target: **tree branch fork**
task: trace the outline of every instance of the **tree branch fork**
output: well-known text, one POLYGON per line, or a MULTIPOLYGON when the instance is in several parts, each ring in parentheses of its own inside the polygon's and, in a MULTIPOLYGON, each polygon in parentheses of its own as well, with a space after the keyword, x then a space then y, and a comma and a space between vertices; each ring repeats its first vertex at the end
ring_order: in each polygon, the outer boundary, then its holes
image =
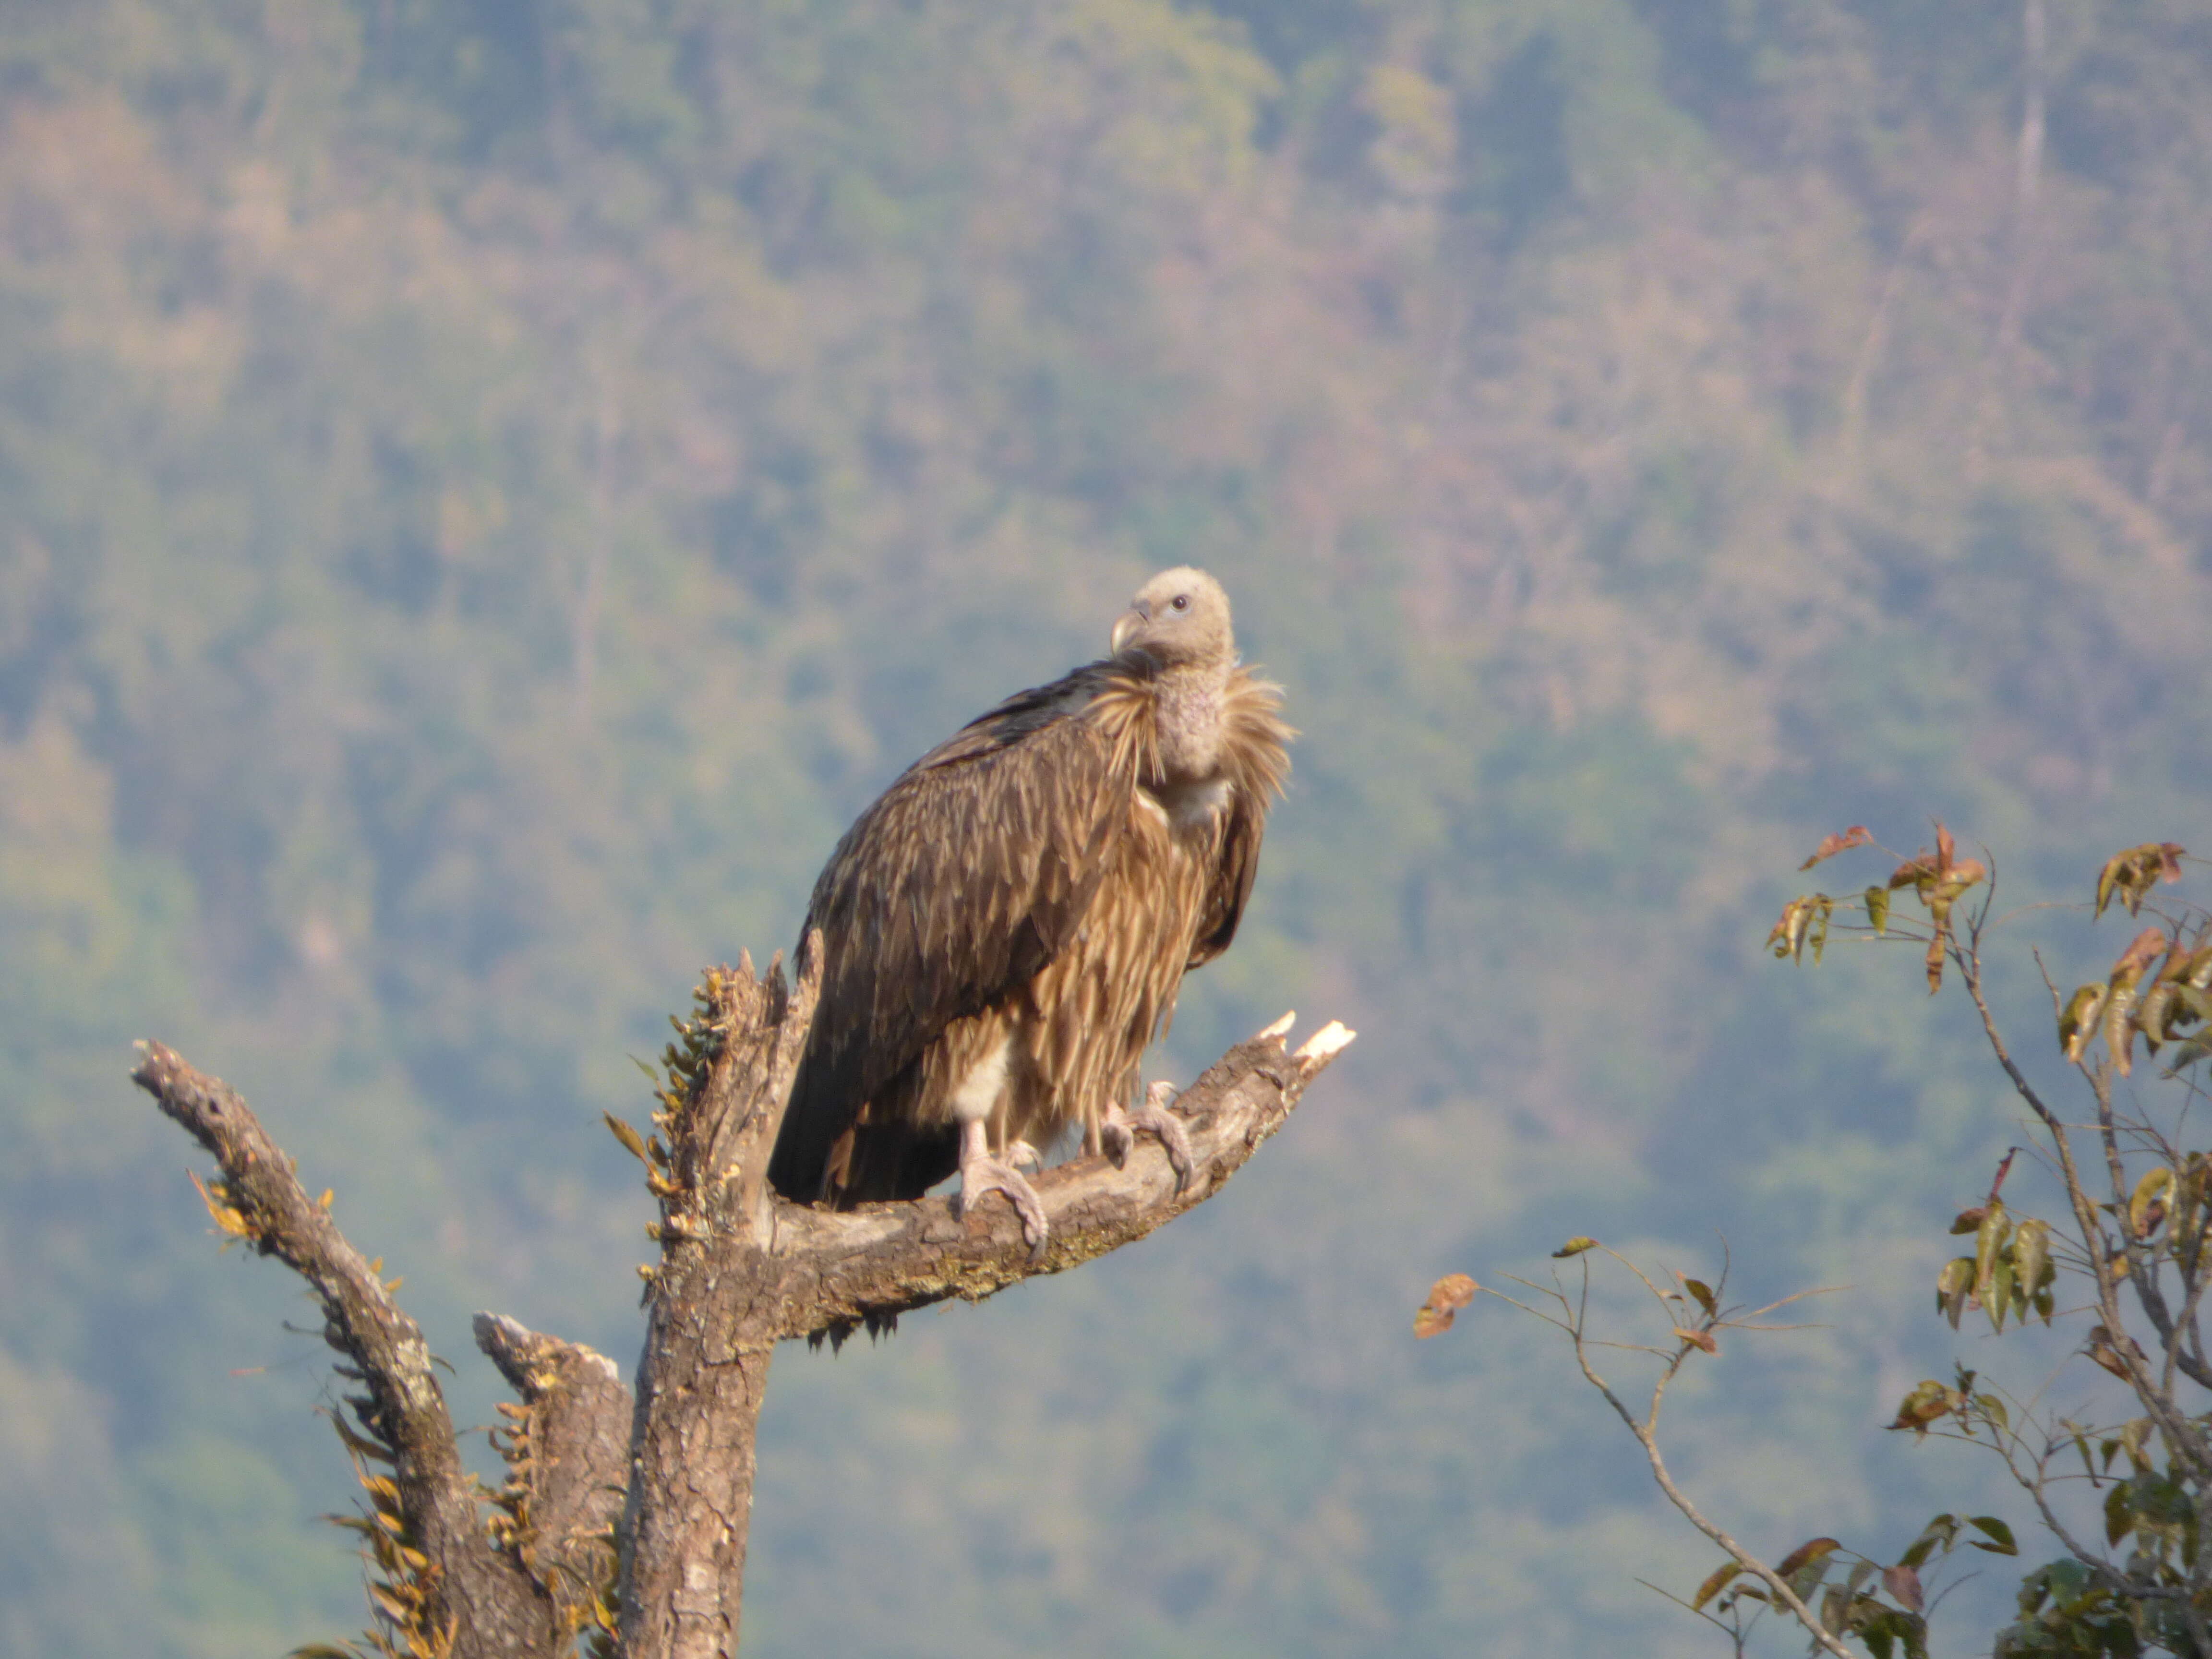
POLYGON ((362 1467, 374 1626, 363 1638, 373 1651, 441 1656, 567 1655, 583 1634, 625 1659, 734 1654, 754 1471, 754 1431, 774 1347, 890 1328, 900 1314, 955 1297, 976 1301, 1038 1274, 1064 1272, 1144 1237, 1215 1194, 1277 1128, 1353 1034, 1333 1021, 1291 1051, 1289 1015, 1217 1060, 1175 1103, 1191 1141, 1192 1176, 1181 1188, 1161 1146, 1143 1139, 1120 1167, 1097 1156, 1066 1163, 1035 1178, 1049 1235, 1033 1253, 1010 1206, 994 1194, 963 1218, 943 1195, 834 1213, 784 1200, 764 1175, 818 990, 818 949, 805 948, 795 981, 777 964, 710 970, 668 1056, 669 1079, 650 1138, 620 1127, 659 1201, 659 1261, 642 1268, 648 1327, 635 1394, 605 1356, 489 1313, 476 1316, 475 1340, 519 1395, 494 1440, 509 1465, 506 1486, 489 1492, 465 1470, 428 1342, 373 1263, 350 1243, 240 1095, 158 1042, 145 1043, 132 1079, 212 1155, 217 1176, 201 1188, 217 1229, 287 1264, 316 1291, 339 1373, 358 1385, 339 1431, 362 1467))

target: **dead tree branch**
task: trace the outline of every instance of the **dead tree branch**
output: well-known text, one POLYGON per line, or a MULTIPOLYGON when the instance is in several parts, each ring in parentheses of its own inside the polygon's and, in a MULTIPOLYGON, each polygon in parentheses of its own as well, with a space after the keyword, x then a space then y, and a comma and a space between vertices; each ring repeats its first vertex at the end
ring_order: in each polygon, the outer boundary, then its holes
POLYGON ((702 1659, 736 1653, 755 1467, 755 1431, 775 1344, 887 1328, 901 1313, 954 1297, 975 1301, 1036 1274, 1062 1272, 1143 1237, 1215 1194, 1277 1127, 1352 1034, 1332 1022, 1291 1054, 1289 1017, 1227 1054, 1176 1101, 1191 1142, 1193 1176, 1180 1191, 1164 1150, 1146 1140, 1120 1167, 1091 1157, 1044 1172, 1035 1183, 1051 1229, 1046 1249, 1033 1255, 1011 1209, 994 1200, 962 1221, 942 1197, 829 1213, 777 1198, 765 1175, 819 985, 812 940, 795 985, 780 967, 711 970, 668 1060, 670 1080, 650 1139, 619 1125, 660 1202, 660 1261, 647 1268, 647 1332, 634 1402, 605 1357, 488 1314, 476 1319, 477 1341, 522 1398, 502 1445, 512 1474, 500 1494, 484 1494, 465 1473, 422 1333, 295 1176, 291 1164, 234 1093, 155 1044, 135 1079, 215 1155, 222 1175, 208 1193, 218 1224, 297 1270, 323 1297, 328 1337, 367 1389, 356 1404, 374 1456, 388 1456, 404 1527, 422 1558, 420 1632, 455 1658, 564 1654, 585 1626, 610 1631, 623 1659, 702 1659))
POLYGON ((548 1598, 512 1557, 496 1549, 483 1522, 479 1492, 462 1465, 450 1416, 421 1329, 398 1305, 376 1270, 340 1233, 325 1206, 309 1197, 286 1156, 236 1093, 158 1043, 148 1043, 132 1079, 214 1157, 222 1175, 204 1190, 218 1226, 285 1262, 309 1283, 323 1304, 325 1341, 347 1358, 364 1392, 350 1400, 368 1440, 366 1454, 390 1462, 408 1543, 427 1563, 411 1587, 421 1595, 406 1607, 410 1620, 459 1659, 553 1652, 555 1611, 548 1598))
POLYGON ((477 1345, 515 1390, 521 1404, 499 1407, 511 1425, 497 1440, 511 1471, 507 1485, 495 1498, 494 1536, 513 1554, 554 1604, 564 1630, 611 1626, 616 1528, 624 1507, 633 1401, 611 1360, 587 1347, 532 1332, 510 1319, 480 1312, 473 1322, 477 1345))

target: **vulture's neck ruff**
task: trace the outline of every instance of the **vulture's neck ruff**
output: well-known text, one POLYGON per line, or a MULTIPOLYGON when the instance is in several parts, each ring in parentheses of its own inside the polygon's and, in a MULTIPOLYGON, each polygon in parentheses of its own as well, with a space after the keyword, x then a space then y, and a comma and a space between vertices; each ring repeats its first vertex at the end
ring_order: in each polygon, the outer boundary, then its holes
POLYGON ((1225 661, 1218 666, 1188 665, 1161 672, 1154 681, 1158 784, 1170 789, 1208 782, 1219 775, 1224 736, 1224 696, 1232 665, 1225 661))

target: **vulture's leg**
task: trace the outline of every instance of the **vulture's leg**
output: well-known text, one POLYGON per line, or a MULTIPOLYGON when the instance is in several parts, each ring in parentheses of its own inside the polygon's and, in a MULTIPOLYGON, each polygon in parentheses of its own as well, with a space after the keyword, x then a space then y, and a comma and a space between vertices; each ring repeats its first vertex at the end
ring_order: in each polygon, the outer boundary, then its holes
POLYGON ((1194 1163, 1188 1135, 1180 1119, 1169 1108, 1178 1092, 1164 1080, 1150 1085, 1144 1102, 1133 1110, 1126 1109, 1117 1102, 1109 1102, 1099 1133, 1103 1147, 1118 1169, 1123 1166, 1134 1141, 1134 1131, 1150 1131, 1161 1141, 1175 1172, 1178 1194, 1188 1185, 1194 1163))
POLYGON ((956 1212, 964 1218, 988 1192, 997 1191, 1006 1196, 1021 1221, 1024 1237, 1030 1245, 1033 1255, 1042 1255, 1048 1229, 1041 1202, 1029 1182, 1009 1164, 990 1157, 986 1125, 981 1118, 972 1118, 962 1123, 960 1170, 962 1183, 956 1212))

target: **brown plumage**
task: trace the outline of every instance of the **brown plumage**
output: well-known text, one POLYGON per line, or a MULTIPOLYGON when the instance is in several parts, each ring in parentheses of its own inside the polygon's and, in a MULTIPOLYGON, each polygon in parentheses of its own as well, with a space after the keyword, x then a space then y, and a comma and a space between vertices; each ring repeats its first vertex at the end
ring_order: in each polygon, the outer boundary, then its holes
POLYGON ((1183 568, 1153 577, 1114 630, 1113 655, 1004 702, 911 767, 851 826, 816 884, 805 926, 824 935, 822 992, 769 1174, 786 1195, 838 1204, 915 1197, 959 1168, 965 1206, 995 1188, 1015 1203, 1035 1243, 1044 1225, 1032 1192, 1003 1160, 1017 1142, 1041 1148, 1079 1124, 1092 1146, 1132 1121, 1175 1142, 1180 1131, 1134 1101, 1140 1055, 1172 1012, 1182 975, 1229 946, 1253 884, 1267 812, 1289 769, 1279 690, 1237 664, 1226 595, 1205 573, 1183 568))

